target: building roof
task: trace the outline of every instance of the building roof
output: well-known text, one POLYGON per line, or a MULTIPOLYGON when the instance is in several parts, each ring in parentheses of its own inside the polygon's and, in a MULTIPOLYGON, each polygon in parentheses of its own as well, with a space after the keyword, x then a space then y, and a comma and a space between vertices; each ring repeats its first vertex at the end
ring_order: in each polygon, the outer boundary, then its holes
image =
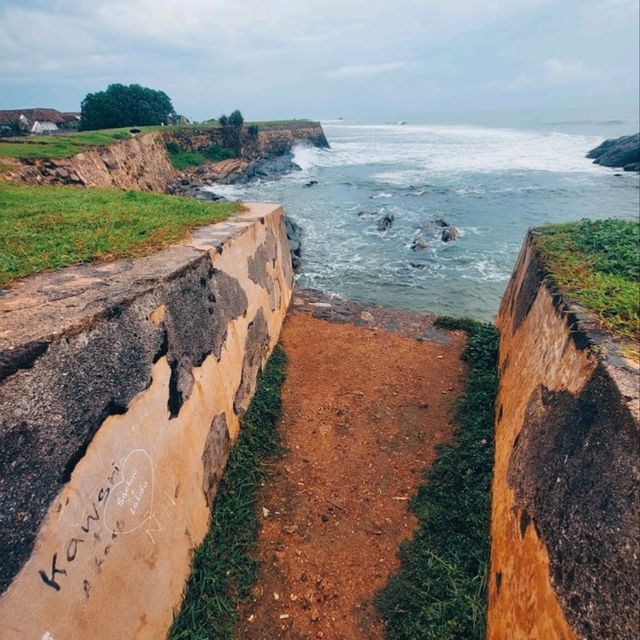
POLYGON ((47 121, 57 123, 63 123, 67 121, 62 113, 54 109, 44 108, 28 108, 30 109, 12 110, 0 110, 0 123, 14 121, 19 119, 23 114, 32 125, 36 121, 47 121))

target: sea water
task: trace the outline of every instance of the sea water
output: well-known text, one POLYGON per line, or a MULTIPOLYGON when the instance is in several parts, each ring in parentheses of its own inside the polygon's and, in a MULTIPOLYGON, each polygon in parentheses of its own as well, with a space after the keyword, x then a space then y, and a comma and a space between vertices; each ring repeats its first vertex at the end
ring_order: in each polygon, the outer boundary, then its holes
POLYGON ((332 149, 295 148, 295 162, 303 169, 278 180, 239 186, 212 186, 213 191, 229 198, 282 203, 288 215, 303 227, 303 262, 296 283, 350 299, 413 310, 491 320, 495 315, 528 227, 587 218, 634 218, 638 216, 639 190, 638 176, 594 165, 584 155, 604 139, 604 135, 538 130, 525 130, 446 125, 373 125, 334 122, 322 124, 332 149), (443 243, 435 220, 440 218, 461 230, 461 236, 456 242, 443 243), (393 214, 394 222, 389 230, 378 230, 377 220, 385 214, 393 214), (416 251, 411 243, 418 234, 426 237, 428 248, 416 251))

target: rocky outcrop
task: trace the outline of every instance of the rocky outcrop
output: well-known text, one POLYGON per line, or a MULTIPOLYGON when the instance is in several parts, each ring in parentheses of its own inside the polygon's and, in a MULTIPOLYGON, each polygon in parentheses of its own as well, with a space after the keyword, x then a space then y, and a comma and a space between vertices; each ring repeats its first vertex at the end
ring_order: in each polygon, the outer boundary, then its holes
POLYGON ((86 639, 165 637, 180 602, 195 548, 208 530, 212 503, 228 453, 255 388, 257 374, 277 340, 291 296, 292 274, 282 209, 272 205, 251 205, 248 210, 222 223, 196 230, 189 241, 140 259, 78 266, 21 280, 0 298, 0 532, 0 615, 3 639, 44 638, 86 639))
POLYGON ((613 168, 622 168, 626 171, 640 171, 640 132, 634 135, 626 136, 615 139, 607 139, 600 145, 587 153, 587 158, 594 159, 594 163, 613 168))
MULTIPOLYGON (((306 144, 326 149, 329 145, 320 123, 306 120, 300 120, 282 124, 273 124, 267 123, 260 125, 257 136, 251 136, 246 128, 242 133, 242 152, 241 159, 248 162, 279 156, 291 151, 298 144, 306 144)), ((165 140, 175 142, 188 151, 200 151, 214 144, 224 146, 224 140, 220 129, 209 127, 200 129, 195 126, 188 129, 178 129, 164 132, 165 140)))
POLYGON ((496 406, 496 436, 494 477, 492 491, 491 556, 489 580, 488 640, 527 640, 531 638, 621 640, 637 636, 640 625, 639 597, 640 551, 638 528, 640 513, 638 364, 624 358, 623 346, 606 333, 586 310, 570 305, 552 285, 543 260, 535 249, 534 235, 528 236, 499 310, 498 324, 501 334, 499 362, 500 380, 496 406))
POLYGON ((295 270, 299 269, 301 265, 302 247, 302 228, 294 220, 287 216, 285 216, 285 221, 286 231, 289 249, 291 256, 292 267, 295 270))
POLYGON ((0 173, 0 179, 9 179, 34 184, 68 184, 93 187, 109 187, 148 191, 182 193, 181 182, 186 179, 197 184, 231 183, 266 177, 275 178, 297 167, 292 161, 291 151, 296 144, 308 144, 320 147, 329 147, 320 123, 308 121, 295 121, 289 124, 275 125, 264 124, 255 137, 244 130, 241 157, 205 165, 185 172, 177 172, 169 160, 165 146, 166 142, 175 142, 188 151, 199 151, 215 144, 224 145, 220 129, 215 127, 168 129, 134 137, 105 146, 95 147, 69 158, 55 159, 8 159, 6 163, 8 169, 0 173))
POLYGON ((167 185, 174 181, 176 173, 168 158, 161 132, 156 132, 121 141, 105 146, 95 147, 69 158, 55 159, 22 159, 11 164, 12 169, 1 174, 4 178, 34 184, 69 184, 92 187, 111 187, 123 189, 164 192, 167 185))

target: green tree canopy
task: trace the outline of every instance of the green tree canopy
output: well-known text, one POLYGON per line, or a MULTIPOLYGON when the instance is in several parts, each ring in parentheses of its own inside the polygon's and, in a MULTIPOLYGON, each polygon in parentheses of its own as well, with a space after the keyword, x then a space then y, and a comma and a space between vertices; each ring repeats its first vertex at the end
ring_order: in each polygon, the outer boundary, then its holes
POLYGON ((81 130, 88 130, 134 126, 157 125, 168 122, 169 117, 175 114, 171 100, 164 91, 155 90, 135 84, 130 85, 112 84, 104 91, 87 94, 81 104, 81 130))

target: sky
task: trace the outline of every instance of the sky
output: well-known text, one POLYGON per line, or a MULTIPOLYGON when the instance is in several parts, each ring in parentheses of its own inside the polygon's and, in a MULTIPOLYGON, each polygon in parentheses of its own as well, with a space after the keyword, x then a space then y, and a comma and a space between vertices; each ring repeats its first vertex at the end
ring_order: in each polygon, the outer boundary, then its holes
POLYGON ((77 111, 84 96, 114 83, 137 83, 167 92, 177 112, 195 120, 209 119, 239 107, 248 120, 294 118, 428 121, 432 118, 464 119, 467 113, 483 113, 497 121, 514 113, 536 113, 548 118, 638 119, 639 0, 92 0, 0 0, 0 108, 50 107, 77 111))

